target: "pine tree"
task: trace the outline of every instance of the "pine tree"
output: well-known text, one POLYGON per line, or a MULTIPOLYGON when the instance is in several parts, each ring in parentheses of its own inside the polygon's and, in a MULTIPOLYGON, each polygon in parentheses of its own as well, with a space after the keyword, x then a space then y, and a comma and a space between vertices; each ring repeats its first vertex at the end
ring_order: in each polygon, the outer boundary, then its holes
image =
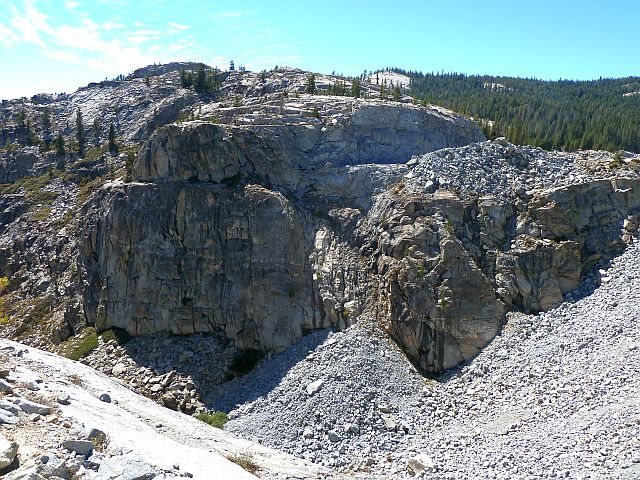
POLYGON ((193 84, 193 73, 186 71, 184 68, 180 70, 180 76, 181 86, 185 88, 190 88, 193 84))
POLYGON ((401 98, 401 91, 399 86, 397 85, 393 88, 392 92, 392 96, 394 101, 399 101, 401 98))
POLYGON ((310 74, 307 78, 306 89, 306 93, 314 95, 317 93, 316 78, 314 74, 310 74))
POLYGON ((207 90, 207 79, 205 69, 203 64, 200 64, 197 71, 194 85, 194 89, 199 92, 203 92, 207 90))
POLYGON ((59 133, 56 139, 56 152, 57 156, 62 157, 65 155, 65 144, 64 139, 61 133, 59 133))
POLYGON ((43 114, 43 129, 45 133, 49 133, 51 126, 51 120, 50 113, 48 108, 45 108, 43 114))
POLYGON ((85 147, 84 143, 85 141, 83 129, 82 112, 78 107, 76 118, 76 134, 78 146, 78 154, 80 158, 84 158, 85 147))
POLYGON ((359 79, 354 79, 352 82, 351 91, 351 95, 356 98, 360 97, 361 93, 361 84, 359 79))
POLYGON ((118 152, 118 149, 115 138, 115 128, 113 123, 112 121, 109 128, 108 141, 108 148, 110 153, 115 154, 118 152))

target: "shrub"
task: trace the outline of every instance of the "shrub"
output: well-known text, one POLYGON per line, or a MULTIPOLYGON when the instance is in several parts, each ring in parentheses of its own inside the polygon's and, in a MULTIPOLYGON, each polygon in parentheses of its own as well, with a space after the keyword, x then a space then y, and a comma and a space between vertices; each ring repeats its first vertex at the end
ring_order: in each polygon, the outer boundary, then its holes
POLYGON ((129 342, 132 338, 126 330, 116 327, 112 327, 107 330, 100 333, 100 337, 105 343, 114 340, 120 345, 124 345, 129 342))
POLYGON ((77 361, 89 355, 98 345, 98 337, 95 328, 89 327, 84 330, 78 335, 69 339, 61 345, 60 350, 61 355, 72 360, 77 361))
POLYGON ((260 468, 255 462, 249 454, 245 453, 243 453, 236 455, 231 455, 227 456, 227 459, 234 463, 235 463, 251 474, 255 474, 260 468))
POLYGON ((228 417, 226 413, 219 411, 213 412, 202 412, 197 415, 197 419, 202 421, 216 428, 222 429, 224 425, 228 420, 228 417))
POLYGON ((8 286, 9 282, 8 278, 4 277, 0 277, 0 325, 4 324, 8 322, 8 317, 4 311, 4 302, 1 297, 8 286))

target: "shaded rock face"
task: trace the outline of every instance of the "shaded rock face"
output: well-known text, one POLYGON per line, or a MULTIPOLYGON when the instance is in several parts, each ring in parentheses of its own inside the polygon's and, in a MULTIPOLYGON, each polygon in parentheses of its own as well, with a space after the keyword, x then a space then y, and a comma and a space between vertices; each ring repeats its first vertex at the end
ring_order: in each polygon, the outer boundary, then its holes
POLYGON ((39 157, 37 148, 31 148, 21 152, 11 153, 0 153, 0 184, 11 183, 23 177, 29 176, 35 173, 44 173, 48 167, 55 163, 55 161, 50 154, 42 162, 39 157))
POLYGON ((602 258, 609 258, 624 247, 625 226, 635 222, 627 220, 640 210, 640 184, 637 179, 620 178, 564 187, 538 193, 525 205, 514 206, 494 198, 462 199, 451 193, 442 191, 421 197, 399 194, 373 208, 372 224, 360 226, 360 233, 373 248, 369 252, 376 261, 375 268, 379 273, 378 296, 386 329, 423 371, 439 371, 471 358, 497 334, 505 312, 510 309, 539 312, 558 306, 566 294, 577 288, 582 275, 602 258))
POLYGON ((216 189, 213 185, 156 184, 112 187, 97 204, 105 206, 94 213, 99 219, 84 245, 83 256, 87 270, 92 273, 87 304, 90 320, 100 327, 119 326, 136 335, 164 331, 182 334, 222 330, 242 349, 281 350, 301 338, 303 328, 313 328, 312 280, 306 256, 305 243, 299 216, 282 195, 256 185, 248 185, 237 191, 216 189))
MULTIPOLYGON (((461 194, 438 186, 423 174, 420 158, 403 165, 364 165, 372 157, 377 162, 393 161, 427 145, 463 141, 463 130, 452 136, 450 128, 461 120, 445 119, 442 131, 430 124, 439 118, 413 107, 395 107, 375 103, 359 104, 348 121, 327 124, 314 120, 270 125, 216 125, 202 121, 161 127, 143 148, 131 173, 136 183, 106 185, 85 212, 89 223, 79 256, 86 282, 85 310, 89 323, 105 328, 116 325, 136 335, 165 331, 181 334, 221 330, 242 349, 279 351, 298 341, 307 329, 348 326, 360 318, 376 318, 422 371, 440 371, 472 358, 496 335, 506 312, 512 308, 536 313, 556 306, 578 285, 582 274, 601 258, 611 256, 623 246, 623 220, 640 208, 637 179, 597 180, 527 193, 524 200, 503 196, 461 194), (435 143, 411 142, 433 128, 435 143)), ((472 128, 467 135, 474 140, 478 132, 472 128)), ((472 152, 487 148, 477 143, 472 152)))
MULTIPOLYGON (((325 254, 315 255, 319 209, 340 203, 370 204, 373 192, 382 190, 407 169, 403 166, 391 167, 387 173, 379 166, 356 168, 344 164, 378 161, 406 161, 412 153, 444 143, 469 141, 481 136, 478 129, 458 116, 432 115, 425 109, 362 104, 348 125, 290 124, 256 128, 220 126, 202 122, 166 126, 158 130, 141 152, 131 175, 139 184, 108 184, 87 210, 86 218, 91 219, 82 243, 81 262, 88 287, 84 300, 88 321, 100 328, 118 326, 136 335, 164 331, 183 334, 221 330, 241 348, 265 351, 284 349, 300 339, 305 329, 350 324, 362 310, 361 304, 339 290, 356 290, 329 279, 340 266, 334 263, 340 258, 336 245, 324 245, 325 254), (324 170, 316 165, 333 150, 329 168, 324 170), (324 276, 314 264, 315 257, 326 263, 324 276), (403 142, 412 135, 422 141, 403 142)), ((361 212, 353 208, 350 213, 334 213, 353 228, 361 212)))

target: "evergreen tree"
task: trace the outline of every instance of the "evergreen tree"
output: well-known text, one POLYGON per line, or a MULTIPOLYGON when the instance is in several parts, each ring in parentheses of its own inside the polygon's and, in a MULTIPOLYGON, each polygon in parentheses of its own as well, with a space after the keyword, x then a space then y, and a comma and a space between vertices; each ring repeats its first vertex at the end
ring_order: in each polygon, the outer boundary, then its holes
POLYGON ((317 93, 316 78, 314 74, 310 74, 307 78, 306 87, 306 93, 314 95, 317 93))
POLYGON ((188 72, 184 68, 180 69, 180 76, 181 86, 185 88, 190 88, 193 84, 193 76, 192 72, 188 72))
POLYGON ((118 148, 116 142, 115 127, 112 121, 110 124, 108 136, 108 149, 110 153, 115 154, 118 152, 118 148))
POLYGON ((356 98, 360 97, 362 91, 360 79, 354 79, 352 82, 351 91, 351 95, 356 98))
POLYGON ((63 137, 61 133, 59 133, 56 139, 56 153, 58 157, 64 157, 65 153, 65 142, 63 137))
POLYGON ((94 144, 96 147, 99 146, 100 140, 100 125, 97 115, 93 120, 92 128, 94 140, 94 144))
POLYGON ((399 85, 396 85, 392 90, 392 97, 394 101, 400 101, 402 95, 401 92, 399 85))
POLYGON ((84 158, 85 147, 84 143, 85 141, 83 128, 82 113, 78 107, 76 117, 76 135, 78 147, 78 154, 80 158, 84 158))
POLYGON ((45 133, 49 133, 51 126, 51 118, 50 113, 48 108, 45 108, 43 114, 43 129, 45 133))

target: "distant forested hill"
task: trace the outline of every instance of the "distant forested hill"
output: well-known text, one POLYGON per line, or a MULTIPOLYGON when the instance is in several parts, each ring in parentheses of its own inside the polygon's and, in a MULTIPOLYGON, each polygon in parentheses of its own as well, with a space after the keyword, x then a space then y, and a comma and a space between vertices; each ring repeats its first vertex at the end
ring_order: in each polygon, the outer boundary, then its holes
POLYGON ((514 143, 536 145, 546 149, 564 149, 568 150, 585 149, 625 150, 640 152, 640 76, 620 79, 601 79, 590 81, 546 81, 507 77, 483 76, 472 76, 460 74, 428 74, 392 69, 411 78, 411 95, 427 102, 441 105, 480 120, 487 136, 491 138, 503 135, 514 143))

